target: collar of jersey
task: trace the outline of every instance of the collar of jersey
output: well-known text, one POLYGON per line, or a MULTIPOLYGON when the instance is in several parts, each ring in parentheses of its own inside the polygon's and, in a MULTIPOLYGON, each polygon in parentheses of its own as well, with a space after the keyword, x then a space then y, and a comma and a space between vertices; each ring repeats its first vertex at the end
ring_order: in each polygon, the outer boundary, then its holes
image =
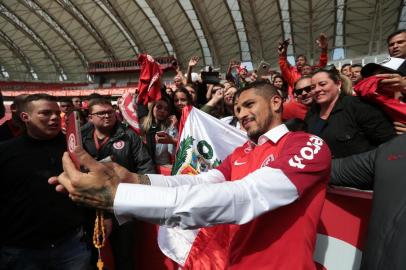
POLYGON ((258 144, 253 143, 255 142, 250 141, 251 145, 253 146, 257 145, 261 145, 265 143, 270 140, 271 141, 276 144, 285 134, 289 132, 289 131, 285 124, 281 124, 277 126, 268 131, 264 134, 260 136, 258 140, 258 144))

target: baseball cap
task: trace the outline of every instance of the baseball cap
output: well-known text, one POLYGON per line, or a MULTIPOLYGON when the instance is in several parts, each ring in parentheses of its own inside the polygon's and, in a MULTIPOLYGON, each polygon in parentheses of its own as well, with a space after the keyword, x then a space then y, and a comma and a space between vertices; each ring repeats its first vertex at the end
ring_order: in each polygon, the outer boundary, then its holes
POLYGON ((406 60, 402 58, 387 57, 384 61, 383 61, 379 63, 370 63, 366 65, 362 68, 361 73, 362 77, 365 78, 376 74, 383 73, 396 73, 401 75, 402 76, 406 76, 406 60))

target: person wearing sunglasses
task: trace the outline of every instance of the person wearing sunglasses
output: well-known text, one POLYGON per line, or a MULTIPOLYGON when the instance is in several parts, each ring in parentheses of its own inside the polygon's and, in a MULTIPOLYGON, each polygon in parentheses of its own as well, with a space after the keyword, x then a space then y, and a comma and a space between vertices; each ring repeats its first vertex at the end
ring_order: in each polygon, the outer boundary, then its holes
POLYGON ((335 159, 365 152, 373 149, 382 143, 387 141, 396 136, 396 134, 391 123, 384 113, 376 107, 354 96, 345 95, 341 78, 339 72, 335 68, 317 70, 311 79, 311 93, 314 102, 306 116, 305 120, 308 132, 319 136, 325 140, 329 146, 335 159))
POLYGON ((311 76, 307 76, 298 80, 295 84, 293 93, 295 100, 296 100, 300 103, 308 107, 312 106, 313 100, 313 99, 310 92, 311 92, 312 88, 311 83, 311 76))
MULTIPOLYGON (((89 119, 90 125, 82 128, 82 137, 83 147, 91 156, 97 160, 102 160, 111 157, 116 162, 130 171, 138 173, 155 173, 155 167, 146 147, 143 143, 141 138, 130 129, 125 128, 122 124, 117 121, 116 113, 110 101, 103 98, 96 98, 89 101, 89 119)), ((109 238, 112 249, 116 269, 134 269, 132 250, 137 237, 135 228, 135 221, 131 221, 119 227, 115 219, 108 219, 108 224, 113 224, 109 238)))
POLYGON ((297 128, 299 122, 299 127, 303 127, 302 123, 309 109, 313 102, 311 94, 310 95, 311 89, 311 76, 304 76, 297 81, 294 85, 293 93, 293 97, 289 100, 285 101, 284 106, 283 115, 283 119, 288 122, 285 122, 290 130, 299 130, 302 128, 297 128), (293 126, 288 123, 294 123, 293 126))

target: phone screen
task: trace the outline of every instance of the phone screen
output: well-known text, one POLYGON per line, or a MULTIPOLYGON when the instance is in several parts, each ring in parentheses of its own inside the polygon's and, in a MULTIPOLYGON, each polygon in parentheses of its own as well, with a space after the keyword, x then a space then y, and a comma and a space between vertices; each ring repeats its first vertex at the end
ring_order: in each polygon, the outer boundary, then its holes
POLYGON ((82 139, 80 129, 80 119, 79 112, 75 111, 72 111, 69 115, 67 121, 66 135, 67 145, 67 149, 69 154, 77 169, 80 169, 80 164, 74 152, 74 151, 75 146, 82 146, 82 139))

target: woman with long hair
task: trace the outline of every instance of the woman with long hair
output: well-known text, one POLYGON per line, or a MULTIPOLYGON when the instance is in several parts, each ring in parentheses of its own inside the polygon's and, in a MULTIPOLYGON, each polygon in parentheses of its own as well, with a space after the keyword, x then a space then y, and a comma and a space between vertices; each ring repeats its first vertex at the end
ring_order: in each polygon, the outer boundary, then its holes
POLYGON ((339 73, 335 68, 318 70, 314 73, 311 80, 311 94, 315 102, 307 114, 305 120, 308 128, 308 132, 319 136, 325 140, 329 146, 334 157, 338 158, 368 151, 376 147, 380 144, 392 138, 396 135, 392 125, 386 116, 376 107, 361 100, 357 97, 342 94, 342 81, 339 73))
POLYGON ((286 99, 288 96, 288 90, 289 86, 287 82, 281 75, 278 74, 273 77, 272 85, 276 88, 283 99, 286 99))
POLYGON ((174 112, 177 119, 179 121, 182 114, 182 111, 185 106, 190 105, 194 105, 192 96, 191 95, 188 90, 182 87, 174 92, 173 103, 174 108, 175 108, 174 112))
POLYGON ((146 143, 150 153, 154 160, 155 164, 160 165, 170 165, 175 153, 175 149, 177 141, 178 131, 174 124, 170 118, 171 110, 171 106, 169 101, 165 99, 161 99, 152 103, 152 105, 147 116, 143 119, 142 128, 146 143))

